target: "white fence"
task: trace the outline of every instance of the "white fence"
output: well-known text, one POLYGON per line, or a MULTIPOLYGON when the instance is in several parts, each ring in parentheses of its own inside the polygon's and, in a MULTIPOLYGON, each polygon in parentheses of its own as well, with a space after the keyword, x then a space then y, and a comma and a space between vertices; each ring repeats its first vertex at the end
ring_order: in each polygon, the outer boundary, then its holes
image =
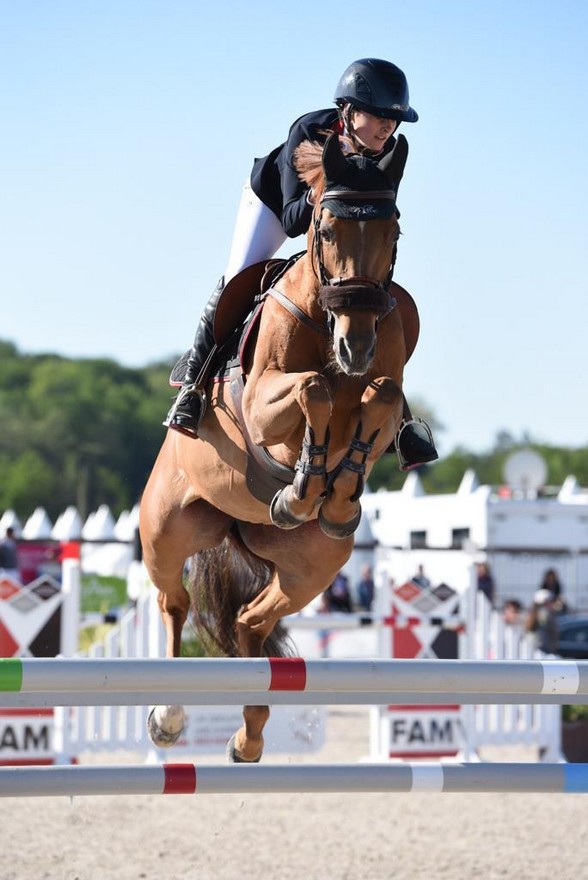
MULTIPOLYGON (((556 761, 562 759, 561 744, 561 712, 559 706, 533 705, 478 705, 463 707, 467 758, 486 746, 523 745, 537 746, 541 761, 556 761)), ((529 660, 539 656, 536 650, 533 635, 525 632, 521 624, 506 624, 500 613, 492 610, 488 602, 482 594, 474 593, 469 604, 470 616, 467 629, 466 650, 470 659, 497 660, 529 660)))
MULTIPOLYGON (((416 629, 426 644, 426 634, 446 628, 456 630, 460 659, 530 659, 535 655, 532 640, 520 628, 504 624, 499 614, 491 610, 483 597, 470 590, 460 594, 458 612, 449 601, 444 618, 405 617, 389 613, 350 615, 296 616, 286 621, 298 654, 309 659, 316 657, 356 658, 389 657, 391 653, 391 631, 400 632, 403 627, 416 629)), ((453 707, 441 723, 435 707, 410 718, 413 733, 425 730, 426 725, 438 735, 441 746, 449 746, 470 760, 485 746, 524 744, 534 746, 543 760, 561 760, 560 706, 554 705, 469 705, 453 707)), ((61 761, 87 750, 136 750, 155 761, 162 757, 152 747, 146 733, 146 707, 96 707, 56 708, 54 722, 54 746, 61 761)), ((88 656, 95 658, 164 657, 164 634, 157 606, 155 589, 149 586, 142 565, 134 563, 130 578, 139 597, 134 608, 128 610, 103 641, 92 646, 88 656)), ((268 727, 268 751, 312 751, 324 743, 324 708, 311 706, 275 706, 268 727)), ((187 735, 180 743, 180 752, 218 751, 241 723, 241 707, 190 708, 187 735)), ((371 760, 390 759, 392 737, 406 724, 386 706, 377 706, 371 711, 369 756, 371 760)), ((63 625, 66 639, 63 653, 71 655, 78 625, 75 572, 75 560, 67 560, 67 614, 63 625)))
MULTIPOLYGON (((88 749, 109 751, 116 750, 131 750, 143 753, 151 763, 170 753, 154 748, 148 737, 146 723, 148 707, 134 706, 120 706, 102 707, 87 706, 59 710, 63 715, 63 751, 70 757, 88 749)), ((93 645, 87 656, 92 658, 165 657, 165 635, 156 601, 156 590, 152 587, 142 592, 134 608, 126 612, 118 624, 113 627, 106 639, 93 645)), ((325 710, 323 706, 275 706, 264 733, 266 752, 311 752, 323 746, 325 731, 325 710)), ((174 755, 222 751, 230 737, 242 723, 242 710, 240 706, 222 706, 210 707, 186 706, 187 722, 185 731, 173 751, 174 755)))
MULTIPOLYGON (((514 744, 535 746, 542 760, 561 760, 561 738, 560 707, 556 705, 463 705, 451 717, 459 753, 472 760, 483 747, 514 744)), ((389 656, 390 627, 416 626, 415 620, 377 614, 298 616, 285 620, 298 653, 305 657, 365 658, 389 656)), ((467 603, 468 594, 461 594, 460 613, 432 621, 424 616, 418 626, 458 630, 459 657, 463 659, 502 660, 531 659, 535 654, 532 638, 519 627, 504 624, 500 614, 491 610, 483 596, 470 592, 475 601, 467 603)), ((88 747, 103 749, 132 748, 152 753, 145 726, 145 711, 138 707, 84 708, 77 709, 70 748, 81 751, 88 747)), ((164 636, 155 599, 156 591, 152 588, 143 592, 135 609, 129 610, 103 643, 93 646, 89 657, 164 657, 164 636)), ((270 745, 273 737, 275 751, 289 738, 308 751, 322 744, 324 711, 321 707, 276 707, 271 711, 275 732, 268 726, 270 745)), ((197 750, 215 750, 241 723, 240 708, 218 707, 211 715, 193 708, 191 717, 192 735, 183 746, 197 750)), ((391 726, 395 721, 385 705, 372 709, 370 727, 370 760, 380 760, 390 758, 391 726)), ((440 737, 448 735, 447 728, 439 728, 440 737)))

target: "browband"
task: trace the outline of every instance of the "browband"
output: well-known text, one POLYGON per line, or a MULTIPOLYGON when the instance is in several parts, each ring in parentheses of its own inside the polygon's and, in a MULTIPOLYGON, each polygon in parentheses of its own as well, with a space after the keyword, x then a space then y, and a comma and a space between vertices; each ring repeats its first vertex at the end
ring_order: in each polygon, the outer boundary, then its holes
POLYGON ((327 190, 321 197, 320 202, 332 199, 338 200, 349 199, 358 199, 364 201, 370 201, 374 199, 386 199, 396 201, 396 192, 392 190, 366 191, 342 190, 327 190))

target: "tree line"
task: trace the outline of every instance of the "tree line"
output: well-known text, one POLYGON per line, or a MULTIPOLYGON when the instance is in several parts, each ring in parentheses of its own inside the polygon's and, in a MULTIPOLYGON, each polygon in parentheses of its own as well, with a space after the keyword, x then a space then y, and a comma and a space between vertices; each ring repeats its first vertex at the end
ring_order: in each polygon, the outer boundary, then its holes
POLYGON ((124 367, 109 359, 69 359, 53 354, 21 354, 10 342, 0 342, 0 510, 14 509, 21 519, 28 517, 38 505, 44 507, 52 519, 71 505, 76 506, 83 518, 102 504, 107 504, 116 514, 137 504, 165 432, 162 423, 173 395, 168 383, 171 363, 156 363, 140 369, 124 367))
MULTIPOLYGON (((116 514, 133 507, 139 499, 166 431, 161 424, 174 395, 167 382, 173 361, 153 363, 141 368, 127 368, 110 359, 70 359, 52 353, 22 354, 12 342, 0 341, 0 512, 12 508, 23 521, 40 505, 53 520, 70 505, 76 506, 83 518, 104 503, 116 514)), ((455 492, 467 468, 474 468, 481 483, 501 484, 505 458, 518 447, 530 445, 545 457, 551 485, 560 485, 569 474, 574 474, 582 486, 588 485, 588 447, 570 449, 536 444, 529 436, 515 438, 503 430, 494 440, 492 448, 481 455, 458 447, 435 464, 421 469, 420 476, 427 493, 455 492)), ((386 455, 376 465, 368 481, 371 489, 400 489, 407 476, 399 472, 395 455, 386 455)), ((414 410, 432 423, 436 434, 442 434, 442 426, 426 404, 416 405, 414 410)))

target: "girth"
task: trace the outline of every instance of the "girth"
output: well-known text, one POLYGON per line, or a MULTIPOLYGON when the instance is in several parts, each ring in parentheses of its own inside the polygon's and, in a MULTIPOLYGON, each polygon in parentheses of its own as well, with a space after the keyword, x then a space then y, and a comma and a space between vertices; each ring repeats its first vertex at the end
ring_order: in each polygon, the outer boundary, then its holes
POLYGON ((245 441, 247 457, 246 474, 247 486, 252 495, 260 501, 269 505, 278 491, 293 483, 295 475, 295 470, 274 460, 265 447, 258 446, 253 442, 247 429, 242 410, 242 401, 244 389, 243 375, 239 367, 233 367, 230 374, 230 391, 235 410, 245 441))

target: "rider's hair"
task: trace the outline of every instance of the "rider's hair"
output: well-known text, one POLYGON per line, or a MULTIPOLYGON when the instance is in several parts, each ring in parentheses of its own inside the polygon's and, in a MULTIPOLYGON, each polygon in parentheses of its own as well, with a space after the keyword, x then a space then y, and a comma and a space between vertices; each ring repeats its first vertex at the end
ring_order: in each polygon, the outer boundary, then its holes
MULTIPOLYGON (((343 124, 344 135, 351 143, 353 147, 353 152, 368 156, 372 156, 374 152, 364 145, 355 134, 353 129, 352 118, 354 112, 366 112, 355 106, 352 102, 338 101, 337 106, 339 117, 343 124)), ((395 131, 397 130, 399 123, 397 123, 395 131)))

